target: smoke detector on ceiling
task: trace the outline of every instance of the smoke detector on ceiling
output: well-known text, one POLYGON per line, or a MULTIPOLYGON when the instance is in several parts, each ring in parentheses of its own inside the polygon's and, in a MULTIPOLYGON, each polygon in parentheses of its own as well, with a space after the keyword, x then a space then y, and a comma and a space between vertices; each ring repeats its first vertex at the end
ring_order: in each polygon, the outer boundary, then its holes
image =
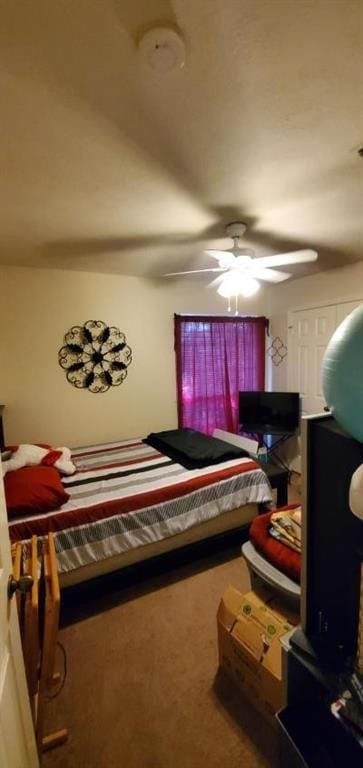
POLYGON ((143 62, 149 69, 160 73, 169 72, 183 67, 185 63, 185 47, 184 42, 180 35, 173 29, 166 27, 159 27, 147 31, 141 39, 138 45, 138 49, 143 62))

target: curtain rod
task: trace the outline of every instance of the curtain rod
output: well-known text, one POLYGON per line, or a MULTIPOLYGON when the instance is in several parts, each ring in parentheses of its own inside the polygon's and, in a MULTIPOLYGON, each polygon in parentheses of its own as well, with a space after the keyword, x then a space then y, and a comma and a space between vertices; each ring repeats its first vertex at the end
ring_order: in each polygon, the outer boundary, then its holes
POLYGON ((174 313, 174 317, 212 317, 231 318, 229 319, 238 318, 255 318, 264 317, 263 315, 251 314, 240 314, 231 316, 231 314, 223 313, 225 314, 209 313, 197 313, 174 313))

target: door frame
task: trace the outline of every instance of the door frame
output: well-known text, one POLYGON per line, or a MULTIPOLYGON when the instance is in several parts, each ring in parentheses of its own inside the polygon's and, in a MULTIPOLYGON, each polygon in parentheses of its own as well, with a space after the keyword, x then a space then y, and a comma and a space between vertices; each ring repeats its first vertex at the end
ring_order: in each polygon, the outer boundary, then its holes
POLYGON ((0 562, 0 599, 1 603, 0 622, 0 647, 2 652, 0 660, 0 705, 5 708, 0 721, 0 759, 5 768, 10 768, 19 764, 19 758, 24 768, 39 768, 39 763, 25 671, 19 624, 16 597, 9 598, 7 589, 9 577, 13 570, 11 556, 11 547, 7 522, 6 503, 4 489, 1 462, 0 458, 0 534, 2 538, 0 562), (15 739, 17 747, 13 746, 15 739))
POLYGON ((314 302, 310 302, 293 306, 289 308, 287 312, 288 316, 288 325, 289 323, 289 317, 295 312, 313 309, 317 309, 321 307, 336 305, 358 301, 363 303, 363 299, 362 295, 359 296, 355 295, 351 295, 332 299, 325 299, 321 301, 315 300, 314 302))

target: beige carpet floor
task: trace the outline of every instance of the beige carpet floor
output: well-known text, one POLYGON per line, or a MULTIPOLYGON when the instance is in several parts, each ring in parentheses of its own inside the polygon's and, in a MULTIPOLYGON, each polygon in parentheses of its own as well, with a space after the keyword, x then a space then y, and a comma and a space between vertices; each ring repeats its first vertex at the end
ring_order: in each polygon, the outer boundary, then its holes
POLYGON ((218 674, 216 620, 217 607, 224 589, 231 583, 243 592, 249 589, 248 573, 237 547, 209 557, 107 595, 100 594, 90 602, 83 618, 61 629, 58 637, 67 651, 68 673, 65 685, 59 696, 47 705, 47 718, 49 730, 67 726, 70 734, 68 743, 44 755, 42 765, 46 768, 197 768, 204 765, 213 768, 229 765, 235 768, 259 768, 277 765, 276 734, 223 675, 218 674))

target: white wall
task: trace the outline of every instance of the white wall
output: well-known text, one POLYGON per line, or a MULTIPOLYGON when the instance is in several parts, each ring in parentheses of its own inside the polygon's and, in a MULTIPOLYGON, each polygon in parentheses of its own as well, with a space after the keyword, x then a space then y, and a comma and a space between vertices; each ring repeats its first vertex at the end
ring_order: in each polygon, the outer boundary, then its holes
MULTIPOLYGON (((173 330, 173 313, 226 313, 226 302, 201 281, 159 282, 138 278, 82 272, 0 267, 0 402, 6 405, 4 416, 7 443, 30 441, 73 445, 145 434, 151 430, 171 428, 177 424, 173 330), (67 382, 64 371, 59 366, 57 356, 65 333, 72 325, 84 323, 87 319, 100 319, 117 326, 124 332, 133 352, 133 358, 125 382, 103 394, 93 394, 84 390, 77 390, 67 382)), ((263 287, 257 297, 240 302, 240 312, 246 314, 263 314, 271 318, 271 334, 267 344, 278 334, 287 345, 287 311, 295 307, 359 297, 363 283, 363 262, 354 265, 289 282, 279 286, 263 287)), ((277 390, 287 388, 287 357, 279 367, 271 366, 271 386, 277 390)))
MULTIPOLYGON (((48 442, 54 445, 78 445, 146 434, 150 431, 176 427, 177 423, 173 313, 225 313, 227 302, 199 281, 157 282, 139 278, 81 272, 17 268, 0 268, 0 402, 4 404, 5 437, 8 444, 22 442, 48 442), (93 394, 86 390, 78 390, 68 383, 64 372, 58 364, 58 351, 62 345, 64 334, 73 325, 81 324, 90 319, 103 320, 120 328, 126 335, 127 342, 132 348, 133 358, 126 380, 118 387, 112 387, 104 394, 93 394)), ((262 290, 259 299, 244 301, 244 313, 265 313, 266 301, 262 290)))

